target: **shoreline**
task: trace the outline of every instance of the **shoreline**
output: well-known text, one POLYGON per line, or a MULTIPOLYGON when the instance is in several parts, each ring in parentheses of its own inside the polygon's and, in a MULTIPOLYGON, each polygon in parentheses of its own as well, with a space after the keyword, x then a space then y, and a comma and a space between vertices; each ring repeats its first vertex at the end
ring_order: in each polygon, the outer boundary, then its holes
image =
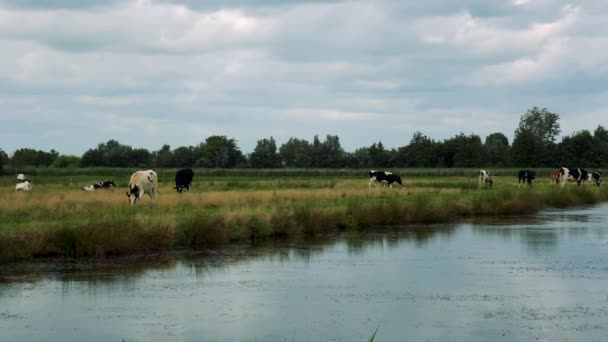
POLYGON ((0 198, 0 205, 4 222, 0 226, 0 264, 43 257, 74 258, 86 257, 103 258, 122 255, 156 253, 185 248, 196 250, 218 247, 229 243, 312 236, 337 231, 363 231, 371 227, 456 222, 464 218, 474 218, 531 214, 547 208, 562 208, 608 201, 608 187, 558 187, 540 184, 530 189, 506 186, 489 189, 468 190, 443 188, 352 189, 327 189, 236 191, 190 193, 180 197, 163 188, 161 200, 148 201, 133 207, 126 207, 120 190, 98 194, 94 197, 79 192, 67 191, 58 195, 49 192, 34 200, 31 194, 13 194, 0 198))

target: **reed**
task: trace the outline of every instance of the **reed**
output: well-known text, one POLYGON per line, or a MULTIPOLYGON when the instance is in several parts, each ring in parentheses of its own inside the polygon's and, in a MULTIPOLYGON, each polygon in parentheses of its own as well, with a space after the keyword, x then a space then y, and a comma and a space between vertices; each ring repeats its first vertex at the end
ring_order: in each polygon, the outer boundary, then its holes
POLYGON ((444 222, 464 217, 515 215, 532 213, 547 207, 561 207, 595 203, 608 200, 608 188, 588 186, 577 188, 571 184, 563 189, 548 182, 539 182, 530 189, 517 187, 515 178, 495 176, 495 188, 478 188, 474 178, 462 176, 406 179, 404 187, 368 189, 365 177, 337 179, 312 178, 308 187, 298 186, 308 180, 295 177, 289 183, 260 178, 222 179, 199 179, 191 193, 176 194, 168 182, 161 183, 160 194, 156 201, 145 199, 141 204, 130 207, 122 187, 111 191, 82 192, 76 187, 61 187, 65 179, 38 185, 31 193, 16 193, 9 189, 0 192, 0 262, 45 256, 77 258, 84 257, 104 257, 121 254, 158 252, 174 248, 210 248, 233 242, 310 236, 345 230, 363 231, 371 228, 418 223, 444 222), (225 181, 242 185, 243 189, 233 190, 230 186, 216 185, 225 181))

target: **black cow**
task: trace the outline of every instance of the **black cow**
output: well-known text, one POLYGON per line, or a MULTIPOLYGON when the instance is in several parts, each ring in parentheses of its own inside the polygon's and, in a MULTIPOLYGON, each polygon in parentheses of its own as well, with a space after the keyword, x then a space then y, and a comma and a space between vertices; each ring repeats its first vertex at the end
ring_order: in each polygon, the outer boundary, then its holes
POLYGON ((579 187, 583 184, 582 183, 591 179, 591 174, 584 169, 580 168, 569 168, 562 167, 560 170, 560 183, 562 188, 567 181, 572 181, 576 182, 579 187))
POLYGON ((174 188, 178 193, 182 193, 185 188, 188 192, 190 188, 190 187, 194 174, 193 170, 189 168, 187 169, 181 169, 176 173, 175 180, 175 184, 176 184, 174 188))
POLYGON ((598 187, 600 186, 602 179, 602 171, 599 170, 594 172, 591 175, 591 180, 595 182, 598 187))
POLYGON ((387 184, 392 188, 392 183, 395 182, 403 186, 402 181, 400 176, 390 172, 378 171, 373 170, 369 172, 369 181, 368 188, 372 186, 372 182, 374 185, 380 182, 387 184))
POLYGON ((527 182, 527 186, 531 186, 532 182, 535 178, 535 172, 528 170, 520 170, 518 173, 518 185, 521 186, 522 181, 525 187, 527 182))
POLYGON ((87 191, 92 191, 100 189, 107 189, 112 187, 116 187, 116 185, 114 181, 110 179, 111 180, 108 180, 96 183, 97 184, 88 185, 82 188, 82 190, 87 191))

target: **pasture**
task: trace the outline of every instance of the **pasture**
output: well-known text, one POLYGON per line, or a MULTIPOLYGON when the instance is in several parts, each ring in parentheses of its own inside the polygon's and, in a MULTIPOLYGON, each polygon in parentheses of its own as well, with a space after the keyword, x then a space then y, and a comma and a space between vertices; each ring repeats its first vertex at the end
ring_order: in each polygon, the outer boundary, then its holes
POLYGON ((34 190, 28 193, 14 192, 14 175, 0 177, 0 262, 39 257, 102 257, 131 253, 154 253, 176 248, 208 248, 232 242, 308 236, 335 231, 397 226, 405 224, 443 222, 461 218, 494 215, 521 215, 533 213, 547 207, 560 207, 595 203, 608 199, 608 188, 588 185, 580 188, 571 183, 563 189, 550 183, 549 170, 538 170, 538 176, 532 188, 517 187, 517 169, 493 170, 494 187, 478 189, 476 169, 420 169, 390 170, 403 176, 404 186, 395 185, 390 189, 379 186, 368 189, 367 170, 244 170, 208 170, 196 169, 191 192, 178 194, 173 190, 175 169, 157 169, 159 180, 158 198, 153 202, 147 197, 131 208, 126 195, 128 179, 132 170, 95 168, 91 169, 40 169, 22 170, 32 181, 34 190), (81 186, 112 178, 118 186, 112 190, 80 191, 81 186))

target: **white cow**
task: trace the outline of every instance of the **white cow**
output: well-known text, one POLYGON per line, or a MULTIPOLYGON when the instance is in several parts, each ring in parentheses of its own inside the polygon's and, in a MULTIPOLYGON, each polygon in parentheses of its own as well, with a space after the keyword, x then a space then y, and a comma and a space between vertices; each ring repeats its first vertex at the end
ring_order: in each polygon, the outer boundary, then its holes
POLYGON ((15 187, 15 191, 30 191, 32 190, 32 186, 30 182, 28 181, 22 181, 24 182, 17 183, 15 187))
POLYGON ((153 198, 154 200, 158 186, 158 180, 156 172, 152 170, 148 170, 144 171, 137 171, 132 174, 130 178, 129 185, 129 191, 126 193, 129 199, 130 204, 132 205, 141 198, 144 194, 148 194, 152 200, 153 198))
POLYGON ((490 172, 486 170, 480 170, 479 173, 478 183, 479 187, 480 187, 486 184, 489 184, 490 188, 493 184, 493 181, 490 172))

